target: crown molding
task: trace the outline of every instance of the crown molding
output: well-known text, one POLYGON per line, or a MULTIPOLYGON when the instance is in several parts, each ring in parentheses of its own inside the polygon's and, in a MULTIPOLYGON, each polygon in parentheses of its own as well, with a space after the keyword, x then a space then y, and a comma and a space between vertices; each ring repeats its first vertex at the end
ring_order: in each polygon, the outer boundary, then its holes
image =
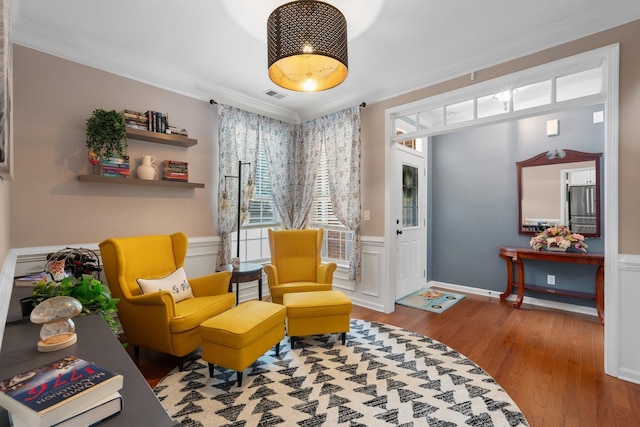
POLYGON ((395 78, 379 85, 338 97, 329 102, 294 111, 273 103, 239 93, 218 85, 196 79, 122 53, 107 46, 99 46, 55 32, 20 19, 19 1, 13 0, 14 10, 12 29, 12 39, 14 43, 117 75, 207 102, 211 99, 286 122, 297 123, 364 102, 371 104, 408 93, 515 59, 629 22, 640 18, 640 9, 630 14, 627 5, 611 5, 604 16, 596 6, 577 11, 570 22, 550 21, 520 35, 523 37, 500 40, 472 52, 461 52, 456 56, 395 78))
POLYGON ((90 45, 82 40, 67 37, 61 34, 18 19, 13 24, 12 42, 20 45, 71 61, 183 95, 208 102, 212 98, 219 103, 225 103, 257 113, 288 122, 295 123, 299 122, 299 115, 295 112, 227 89, 223 87, 212 84, 180 74, 154 64, 142 61, 137 58, 125 55, 107 46, 90 45))

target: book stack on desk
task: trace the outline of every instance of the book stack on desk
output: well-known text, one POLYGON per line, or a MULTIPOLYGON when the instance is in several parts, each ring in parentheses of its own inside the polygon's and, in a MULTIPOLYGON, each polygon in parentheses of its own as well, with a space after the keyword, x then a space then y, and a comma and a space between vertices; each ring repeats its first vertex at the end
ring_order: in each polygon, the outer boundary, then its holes
POLYGON ((53 362, 15 375, 0 382, 0 406, 4 407, 10 414, 11 425, 15 427, 79 427, 93 425, 122 411, 123 402, 119 392, 123 386, 123 377, 89 362, 74 356, 68 356, 53 362))

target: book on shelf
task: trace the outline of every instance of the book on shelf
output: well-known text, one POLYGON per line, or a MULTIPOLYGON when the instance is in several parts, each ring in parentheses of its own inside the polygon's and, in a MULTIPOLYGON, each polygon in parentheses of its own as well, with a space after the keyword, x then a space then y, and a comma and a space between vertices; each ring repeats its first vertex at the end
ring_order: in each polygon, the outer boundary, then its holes
MULTIPOLYGON (((104 420, 121 412, 123 408, 123 401, 120 392, 114 392, 106 397, 97 401, 85 408, 78 410, 77 412, 69 413, 67 418, 57 423, 52 425, 52 427, 81 427, 92 426, 104 420)), ((32 427, 30 424, 11 414, 10 415, 10 422, 12 427, 32 427)))
POLYGON ((188 169, 185 167, 164 167, 163 170, 163 172, 168 173, 172 173, 170 172, 177 173, 188 173, 188 169))
POLYGON ((15 375, 0 382, 0 405, 8 411, 11 415, 30 427, 48 427, 67 419, 69 415, 86 409, 98 401, 120 390, 123 386, 123 379, 122 375, 112 372, 97 365, 74 356, 68 356, 55 361, 15 375))
POLYGON ((119 173, 128 175, 130 173, 130 169, 127 165, 127 167, 120 167, 107 165, 103 165, 102 167, 102 171, 104 172, 119 173))
POLYGON ((115 173, 104 172, 100 175, 106 177, 111 177, 127 179, 130 178, 130 174, 124 175, 125 174, 115 173))
POLYGON ((168 132, 167 133, 173 134, 181 136, 188 137, 188 132, 186 129, 182 128, 183 129, 173 126, 168 126, 167 130, 168 132))
POLYGON ((148 121, 148 130, 154 132, 161 133, 165 133, 169 126, 168 123, 168 114, 164 114, 156 111, 149 110, 145 113, 148 121))
POLYGON ((122 156, 114 155, 104 155, 102 158, 102 162, 104 163, 123 164, 129 165, 129 156, 127 155, 122 156))
POLYGON ((185 165, 185 166, 189 164, 189 163, 184 161, 170 160, 165 160, 162 162, 166 165, 172 164, 179 165, 185 165))
POLYGON ((148 116, 144 113, 125 109, 121 113, 124 119, 127 126, 133 127, 141 129, 148 129, 148 116))

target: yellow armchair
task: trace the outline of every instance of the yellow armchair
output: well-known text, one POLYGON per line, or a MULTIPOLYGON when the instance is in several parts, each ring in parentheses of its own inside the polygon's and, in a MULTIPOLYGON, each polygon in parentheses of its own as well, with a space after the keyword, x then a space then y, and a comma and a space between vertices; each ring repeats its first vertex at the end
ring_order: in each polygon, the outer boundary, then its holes
POLYGON ((183 357, 197 349, 202 343, 198 327, 205 321, 227 310, 235 304, 235 299, 232 293, 228 292, 232 272, 219 272, 196 278, 187 278, 194 296, 175 303, 170 291, 159 291, 143 294, 136 279, 159 279, 169 275, 184 265, 188 243, 187 236, 181 232, 170 235, 154 235, 107 239, 99 244, 103 265, 103 269, 112 295, 120 299, 118 303, 118 317, 121 323, 128 343, 133 345, 137 357, 141 347, 177 356, 180 370, 183 370, 183 357))
POLYGON ((324 229, 312 230, 282 230, 276 231, 268 229, 271 255, 271 263, 264 266, 268 280, 268 284, 272 302, 282 304, 284 294, 297 292, 324 291, 332 290, 333 275, 338 265, 333 262, 322 264, 321 259, 321 251, 324 234, 324 229))

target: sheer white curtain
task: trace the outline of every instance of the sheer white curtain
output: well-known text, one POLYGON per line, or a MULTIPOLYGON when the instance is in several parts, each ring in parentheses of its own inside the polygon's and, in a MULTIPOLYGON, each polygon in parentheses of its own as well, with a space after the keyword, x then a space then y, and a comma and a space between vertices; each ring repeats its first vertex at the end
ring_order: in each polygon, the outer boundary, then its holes
MULTIPOLYGON (((284 229, 297 229, 304 228, 307 214, 311 202, 307 200, 309 180, 309 168, 300 159, 299 151, 306 151, 296 143, 298 130, 298 126, 271 119, 265 119, 261 130, 261 136, 263 144, 271 182, 273 199, 284 229)), ((313 181, 311 181, 311 191, 311 200, 313 196, 313 181)))
POLYGON ((249 172, 255 177, 255 168, 258 143, 259 121, 259 116, 227 105, 218 105, 219 176, 218 191, 218 224, 221 240, 221 246, 217 260, 217 265, 229 264, 232 252, 231 243, 231 233, 237 230, 238 191, 240 179, 240 185, 245 186, 249 172), (222 210, 224 193, 228 195, 229 206, 222 210), (239 161, 251 164, 243 166, 242 177, 239 176, 239 161))
POLYGON ((360 166, 361 145, 360 140, 360 107, 353 107, 323 117, 323 134, 328 167, 329 188, 333 211, 337 218, 348 230, 352 231, 352 239, 351 252, 349 256, 349 280, 360 281, 361 269, 361 235, 360 231, 361 215, 360 166))
POLYGON ((218 258, 219 265, 228 263, 231 251, 229 234, 235 230, 237 219, 237 181, 232 187, 228 178, 225 187, 225 176, 238 175, 238 161, 251 162, 254 171, 259 137, 263 144, 271 181, 273 198, 284 229, 300 229, 305 228, 312 202, 315 182, 321 149, 324 143, 328 165, 331 200, 336 217, 348 230, 353 232, 352 250, 349 256, 349 280, 359 280, 361 267, 360 219, 361 209, 360 174, 360 107, 354 107, 297 125, 290 124, 224 105, 219 107, 219 165, 220 179, 218 187, 219 225, 222 243, 218 258), (222 205, 222 194, 226 190, 229 196, 230 208, 223 210, 222 205))

